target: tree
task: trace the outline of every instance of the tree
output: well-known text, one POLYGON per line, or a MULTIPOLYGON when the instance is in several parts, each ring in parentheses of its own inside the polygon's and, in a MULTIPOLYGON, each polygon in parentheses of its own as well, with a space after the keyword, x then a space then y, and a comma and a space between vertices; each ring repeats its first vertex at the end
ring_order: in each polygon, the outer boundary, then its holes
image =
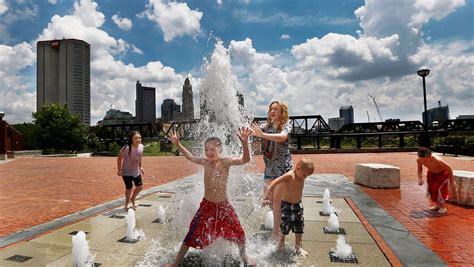
POLYGON ((35 124, 31 123, 20 123, 22 124, 18 124, 12 125, 16 130, 22 134, 22 145, 23 149, 28 150, 33 150, 38 148, 38 144, 36 136, 37 132, 37 129, 35 124))
POLYGON ((77 116, 70 113, 66 105, 51 104, 42 106, 37 112, 33 113, 33 122, 37 128, 37 138, 39 146, 44 149, 53 148, 57 151, 62 150, 82 150, 87 140, 87 128, 82 124, 77 116))

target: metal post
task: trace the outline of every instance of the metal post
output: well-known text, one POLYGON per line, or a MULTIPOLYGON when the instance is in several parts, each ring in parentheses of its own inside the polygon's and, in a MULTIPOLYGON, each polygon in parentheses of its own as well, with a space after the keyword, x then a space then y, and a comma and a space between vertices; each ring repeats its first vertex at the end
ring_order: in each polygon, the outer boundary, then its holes
POLYGON ((426 89, 425 76, 422 77, 423 81, 423 88, 424 104, 424 119, 425 129, 429 128, 428 127, 427 114, 427 106, 426 93, 426 89))

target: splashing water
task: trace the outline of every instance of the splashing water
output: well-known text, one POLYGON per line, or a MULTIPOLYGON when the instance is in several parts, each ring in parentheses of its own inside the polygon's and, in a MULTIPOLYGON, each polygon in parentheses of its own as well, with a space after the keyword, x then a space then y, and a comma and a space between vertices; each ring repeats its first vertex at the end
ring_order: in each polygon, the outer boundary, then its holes
POLYGON ((327 222, 327 223, 326 227, 325 227, 327 231, 332 232, 337 232, 339 229, 339 222, 338 218, 335 213, 331 213, 327 222))
POLYGON ((133 209, 129 209, 127 215, 126 214, 127 226, 126 239, 129 241, 134 241, 138 239, 143 239, 145 236, 144 232, 141 230, 139 230, 135 229, 136 223, 135 212, 133 209))
MULTIPOLYGON (((249 125, 249 115, 238 104, 237 91, 239 87, 236 76, 232 73, 229 53, 221 41, 217 41, 213 52, 209 60, 204 60, 202 68, 204 75, 200 88, 201 108, 206 108, 198 124, 193 126, 190 136, 194 142, 193 154, 204 156, 204 141, 209 137, 214 136, 220 138, 223 143, 222 157, 234 156, 241 157, 242 153, 242 146, 236 135, 238 127, 249 125)), ((167 230, 153 240, 144 257, 137 265, 142 266, 160 266, 173 260, 188 230, 189 225, 204 195, 203 180, 203 169, 199 173, 192 176, 192 185, 186 186, 185 190, 178 190, 174 198, 174 202, 169 205, 166 212, 169 223, 166 224, 167 230)), ((245 231, 247 240, 246 244, 248 256, 256 262, 265 263, 277 246, 258 236, 254 237, 251 230, 252 225, 261 225, 259 216, 250 216, 253 212, 263 210, 258 201, 262 188, 262 181, 246 170, 245 166, 233 166, 230 171, 227 183, 227 191, 229 202, 233 204, 234 208, 245 231), (243 199, 252 199, 251 203, 247 202, 243 205, 234 205, 243 199)), ((217 239, 210 246, 200 251, 191 248, 188 252, 187 257, 192 259, 191 255, 199 254, 205 266, 222 266, 236 259, 240 261, 237 245, 222 239, 217 239)))
POLYGON ((72 242, 73 246, 72 250, 73 258, 73 266, 76 267, 92 267, 94 263, 95 255, 92 255, 89 251, 89 247, 88 242, 86 239, 86 235, 83 231, 79 231, 76 235, 72 236, 72 242))
POLYGON ((327 200, 330 201, 331 199, 330 197, 330 193, 329 189, 326 188, 324 191, 323 196, 323 200, 327 200))
POLYGON ((331 213, 336 212, 335 208, 332 206, 331 202, 330 193, 328 189, 326 189, 324 190, 323 199, 323 204, 322 213, 326 215, 330 215, 331 213))
POLYGON ((166 223, 166 212, 165 208, 162 208, 164 207, 160 205, 158 208, 158 221, 161 223, 166 223))
POLYGON ((272 230, 274 225, 274 220, 273 213, 270 209, 269 211, 267 211, 266 217, 264 225, 265 229, 270 230, 272 230))
POLYGON ((346 243, 346 241, 343 235, 339 235, 339 236, 336 242, 336 248, 334 252, 334 255, 341 259, 349 259, 352 255, 352 247, 346 243))

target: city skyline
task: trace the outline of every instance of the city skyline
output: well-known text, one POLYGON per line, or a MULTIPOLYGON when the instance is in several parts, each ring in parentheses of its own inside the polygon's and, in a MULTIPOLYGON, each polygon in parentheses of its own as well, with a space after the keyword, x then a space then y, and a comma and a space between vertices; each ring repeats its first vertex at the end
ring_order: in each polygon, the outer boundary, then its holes
POLYGON ((0 110, 6 113, 5 119, 12 123, 30 121, 36 105, 36 41, 52 39, 73 38, 82 39, 91 44, 91 125, 102 118, 111 105, 120 110, 134 111, 135 93, 132 89, 137 79, 156 88, 156 112, 160 113, 160 103, 169 97, 181 103, 181 85, 188 73, 194 90, 194 107, 199 106, 199 85, 203 74, 200 70, 203 57, 210 55, 215 37, 223 40, 231 55, 233 68, 246 100, 246 107, 254 111, 256 116, 264 115, 269 102, 275 98, 288 102, 291 115, 319 114, 326 118, 337 117, 340 106, 353 105, 355 122, 367 121, 367 111, 372 119, 378 116, 368 92, 375 97, 384 118, 399 118, 403 120, 422 120, 423 102, 421 78, 417 76, 416 70, 424 65, 432 71, 426 79, 428 108, 436 107, 439 100, 448 106, 452 118, 473 113, 469 103, 473 100, 474 28, 472 21, 474 6, 472 1, 395 1, 344 1, 336 4, 331 1, 302 1, 297 6, 288 1, 245 1, 193 1, 169 2, 155 0, 130 2, 116 1, 65 0, 61 1, 17 1, 3 0, 0 4, 0 51, 4 56, 0 58, 0 110), (165 11, 170 17, 159 15, 165 11))

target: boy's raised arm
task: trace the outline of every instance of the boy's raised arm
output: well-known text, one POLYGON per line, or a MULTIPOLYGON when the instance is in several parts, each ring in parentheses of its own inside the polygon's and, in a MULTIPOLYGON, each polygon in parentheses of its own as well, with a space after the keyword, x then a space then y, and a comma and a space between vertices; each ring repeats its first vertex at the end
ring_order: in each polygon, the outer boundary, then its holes
POLYGON ((172 131, 174 132, 170 132, 169 137, 171 141, 179 150, 185 157, 187 159, 197 164, 204 165, 206 159, 194 156, 188 149, 187 149, 181 144, 177 135, 176 132, 172 131))
POLYGON ((236 134, 241 142, 243 147, 243 153, 241 158, 230 158, 228 162, 229 165, 241 165, 249 162, 250 160, 250 154, 248 142, 248 138, 250 134, 250 130, 246 127, 241 127, 243 128, 239 128, 239 133, 236 134))

